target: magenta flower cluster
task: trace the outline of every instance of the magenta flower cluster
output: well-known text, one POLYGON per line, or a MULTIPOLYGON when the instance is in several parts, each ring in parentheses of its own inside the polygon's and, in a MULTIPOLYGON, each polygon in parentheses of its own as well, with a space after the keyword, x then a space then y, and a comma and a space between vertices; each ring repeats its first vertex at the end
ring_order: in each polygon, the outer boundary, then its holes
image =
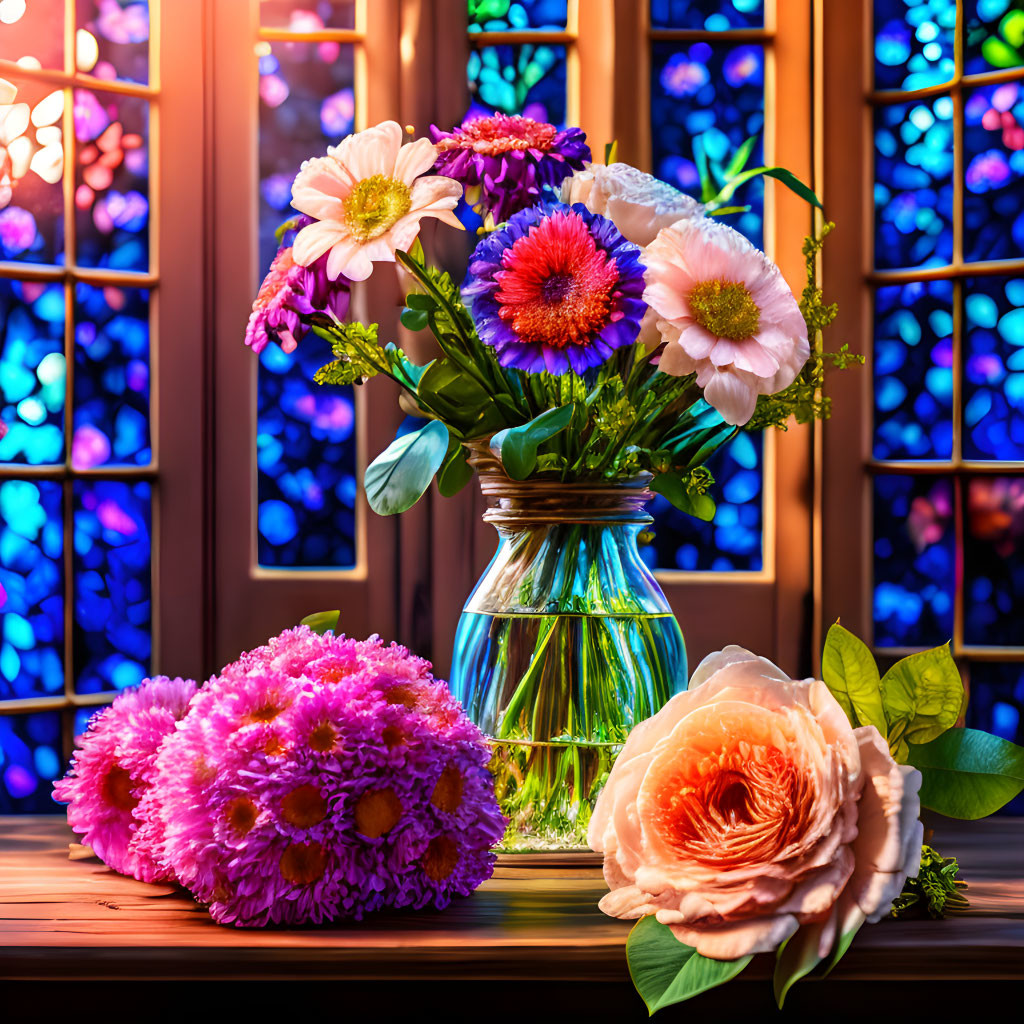
MULTIPOLYGON (((104 858, 112 868, 134 874, 142 859, 156 867, 149 877, 175 878, 205 904, 217 921, 243 927, 356 919, 381 908, 443 908, 455 897, 468 895, 493 871, 493 848, 506 826, 495 799, 485 740, 427 663, 400 646, 317 634, 303 625, 240 657, 195 693, 188 708, 142 765, 91 754, 104 730, 89 729, 72 777, 58 784, 58 798, 69 802, 69 819, 98 853, 112 849, 110 834, 129 837, 116 848, 131 847, 137 860, 104 858), (119 770, 127 771, 133 805, 114 814, 108 778, 119 770)), ((120 707, 134 695, 124 695, 106 712, 126 734, 132 726, 120 707)), ((167 681, 154 681, 138 691, 167 686, 167 681)))

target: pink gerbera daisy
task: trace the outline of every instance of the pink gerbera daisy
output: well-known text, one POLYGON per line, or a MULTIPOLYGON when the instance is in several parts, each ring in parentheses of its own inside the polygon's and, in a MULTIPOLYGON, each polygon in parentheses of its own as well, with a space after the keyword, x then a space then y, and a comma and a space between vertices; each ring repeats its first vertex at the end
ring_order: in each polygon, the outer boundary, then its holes
POLYGON ((741 425, 752 417, 758 394, 775 394, 793 382, 810 355, 806 326, 796 300, 778 268, 742 235, 726 225, 704 218, 683 220, 661 230, 653 242, 643 250, 646 286, 643 297, 657 316, 657 327, 664 345, 658 369, 676 376, 694 373, 708 403, 716 409, 727 423, 741 425))
POLYGON ((172 875, 160 862, 148 840, 140 833, 139 805, 152 783, 155 761, 162 742, 175 731, 176 723, 183 718, 197 687, 191 680, 157 677, 119 695, 110 706, 94 715, 74 757, 68 775, 54 784, 54 799, 68 804, 68 821, 73 830, 83 835, 83 840, 108 867, 146 882, 172 879, 172 875))
POLYGON ((403 130, 397 122, 389 121, 347 137, 338 146, 328 149, 328 156, 307 160, 293 182, 292 206, 315 221, 299 230, 293 245, 293 260, 306 267, 327 252, 327 276, 334 281, 342 274, 354 282, 370 277, 373 261, 394 261, 396 249, 408 250, 418 235, 422 218, 430 216, 462 228, 452 212, 462 194, 462 186, 448 176, 425 176, 436 160, 437 150, 426 138, 402 145, 403 130))

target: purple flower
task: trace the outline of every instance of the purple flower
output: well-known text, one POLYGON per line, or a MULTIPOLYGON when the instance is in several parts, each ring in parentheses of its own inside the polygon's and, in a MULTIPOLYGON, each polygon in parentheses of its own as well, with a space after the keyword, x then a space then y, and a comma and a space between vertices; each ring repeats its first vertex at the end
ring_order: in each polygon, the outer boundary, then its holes
POLYGON ((429 673, 429 664, 375 638, 358 642, 298 627, 244 656, 205 686, 156 763, 156 782, 144 802, 151 840, 175 876, 209 907, 215 920, 243 927, 328 921, 343 917, 359 918, 382 907, 444 907, 455 895, 466 895, 491 873, 495 856, 490 851, 506 826, 495 801, 487 744, 446 688, 429 673))
POLYGON ((140 828, 144 820, 139 805, 151 788, 158 749, 184 715, 197 687, 191 680, 156 677, 120 694, 111 705, 92 717, 66 777, 54 783, 54 799, 68 804, 68 821, 73 830, 83 834, 83 840, 110 869, 146 881, 159 881, 174 877, 161 863, 149 840, 140 828))
POLYGON ((646 306, 642 300, 644 282, 638 247, 625 239, 611 221, 578 205, 546 204, 519 212, 503 227, 480 242, 472 255, 462 294, 472 305, 472 312, 481 341, 496 348, 500 364, 534 372, 564 373, 571 369, 578 374, 605 361, 615 349, 635 342, 646 306))
POLYGON ((349 282, 342 277, 335 281, 328 280, 325 256, 317 259, 308 267, 301 266, 293 261, 291 246, 283 246, 277 253, 254 301, 245 334, 245 342, 258 355, 272 339, 287 353, 293 352, 305 329, 302 317, 318 312, 331 312, 341 320, 347 314, 350 298, 349 282))
POLYGON ((440 174, 456 179, 468 188, 480 186, 481 190, 480 204, 499 223, 541 200, 543 187, 557 188, 565 177, 582 168, 592 158, 585 134, 578 128, 556 129, 553 125, 521 116, 496 113, 491 116, 470 117, 449 133, 431 125, 431 133, 438 152, 435 167, 440 174))

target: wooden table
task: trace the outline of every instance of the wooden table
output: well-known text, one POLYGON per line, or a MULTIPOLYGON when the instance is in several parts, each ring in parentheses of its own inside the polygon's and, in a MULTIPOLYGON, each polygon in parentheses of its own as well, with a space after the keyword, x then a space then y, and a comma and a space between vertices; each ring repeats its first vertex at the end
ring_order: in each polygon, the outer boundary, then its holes
MULTIPOLYGON (((303 986, 219 985, 208 997, 240 1015, 292 1012, 300 989, 302 1017, 315 1009, 355 1010, 385 1020, 440 1015, 445 1020, 645 1019, 646 1012, 629 981, 623 946, 630 925, 603 916, 595 906, 604 889, 595 857, 534 864, 522 859, 503 859, 490 882, 443 913, 391 913, 360 924, 305 929, 237 930, 216 925, 182 890, 170 885, 148 885, 113 874, 95 859, 70 861, 67 844, 74 838, 62 820, 49 818, 0 818, 0 1007, 0 1020, 36 1019, 57 991, 73 993, 76 1018, 95 995, 95 981, 146 982, 148 1014, 124 1020, 183 1020, 183 981, 226 980, 251 982, 303 979, 303 986)), ((947 921, 886 922, 863 930, 831 978, 799 984, 793 991, 786 1009, 828 1012, 827 1020, 895 1019, 902 1010, 937 1013, 939 1022, 964 1009, 997 1012, 993 999, 1011 998, 1019 1014, 1024 1003, 1024 819, 998 819, 941 826, 934 842, 946 856, 956 855, 969 882, 970 913, 947 921)), ((760 956, 735 983, 658 1017, 668 1021, 710 1011, 723 1021, 752 1011, 774 1013, 769 982, 771 959, 760 956)))

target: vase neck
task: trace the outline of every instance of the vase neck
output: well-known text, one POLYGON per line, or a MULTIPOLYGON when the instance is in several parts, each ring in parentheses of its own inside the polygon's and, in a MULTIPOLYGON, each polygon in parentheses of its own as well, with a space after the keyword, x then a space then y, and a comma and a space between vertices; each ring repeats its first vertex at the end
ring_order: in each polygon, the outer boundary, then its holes
POLYGON ((630 479, 611 481, 596 480, 567 482, 549 478, 533 478, 521 481, 512 480, 505 472, 500 462, 483 442, 467 444, 470 451, 468 462, 478 471, 481 491, 489 507, 482 518, 497 527, 509 529, 560 524, 606 524, 649 523, 653 520, 644 508, 653 495, 647 488, 652 475, 645 473, 630 479))

